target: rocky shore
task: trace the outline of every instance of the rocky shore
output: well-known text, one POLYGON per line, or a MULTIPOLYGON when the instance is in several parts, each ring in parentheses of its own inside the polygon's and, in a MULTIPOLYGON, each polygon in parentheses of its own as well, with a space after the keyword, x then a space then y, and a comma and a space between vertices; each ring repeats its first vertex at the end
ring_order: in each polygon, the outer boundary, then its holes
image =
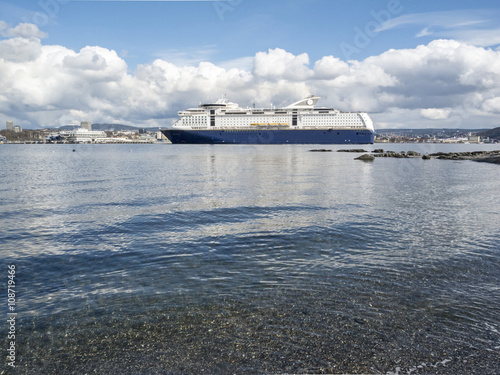
MULTIPOLYGON (((500 164, 500 150, 490 151, 457 152, 452 152, 448 153, 442 152, 435 153, 422 156, 420 153, 413 151, 402 152, 386 151, 382 149, 376 149, 370 154, 366 153, 354 159, 365 161, 372 161, 379 157, 404 158, 418 158, 420 157, 425 160, 428 160, 432 158, 443 160, 470 160, 480 162, 485 162, 489 163, 500 164)), ((354 149, 352 150, 338 150, 338 152, 368 152, 360 149, 354 149)))

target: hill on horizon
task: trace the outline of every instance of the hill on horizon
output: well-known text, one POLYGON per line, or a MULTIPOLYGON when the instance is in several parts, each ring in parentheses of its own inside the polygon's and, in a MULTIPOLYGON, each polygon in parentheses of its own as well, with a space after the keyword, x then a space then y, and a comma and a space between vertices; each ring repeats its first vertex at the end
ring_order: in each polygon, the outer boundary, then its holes
POLYGON ((496 127, 496 128, 488 130, 483 131, 477 134, 483 138, 489 137, 491 139, 500 140, 500 127, 496 127))

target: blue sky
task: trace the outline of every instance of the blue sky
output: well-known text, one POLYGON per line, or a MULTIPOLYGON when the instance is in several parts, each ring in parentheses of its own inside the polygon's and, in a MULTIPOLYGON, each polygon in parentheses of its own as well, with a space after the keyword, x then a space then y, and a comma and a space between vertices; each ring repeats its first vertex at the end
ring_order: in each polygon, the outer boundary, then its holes
POLYGON ((89 45, 96 45, 117 51, 129 63, 129 68, 134 69, 137 64, 148 63, 159 57, 192 64, 207 60, 217 64, 252 56, 257 52, 277 48, 282 48, 294 54, 308 53, 312 61, 331 54, 343 58, 363 59, 390 49, 412 48, 435 39, 437 33, 453 35, 461 30, 500 28, 498 1, 466 1, 358 0, 253 0, 187 1, 143 1, 17 0, 1 1, 2 19, 11 24, 23 22, 35 23, 49 36, 43 41, 47 44, 58 44, 77 50, 89 45), (413 14, 414 20, 382 31, 374 30, 374 37, 366 34, 365 27, 408 16, 413 14), (468 26, 459 26, 461 20, 478 21, 468 26), (356 48, 355 41, 361 41, 362 48, 356 48), (418 35, 427 28, 429 35, 418 35))
MULTIPOLYGON (((415 126, 467 126, 469 116, 475 116, 473 125, 500 124, 496 116, 500 101, 497 91, 485 83, 487 79, 497 82, 500 70, 485 68, 474 63, 473 55, 484 54, 483 61, 497 61, 500 42, 500 7, 497 1, 483 0, 470 1, 362 0, 232 0, 202 1, 18 0, 0 0, 0 55, 24 56, 26 61, 13 57, 17 64, 26 63, 23 78, 26 83, 56 89, 49 74, 56 63, 34 71, 33 59, 48 65, 50 53, 57 45, 60 66, 81 87, 92 87, 87 102, 79 105, 41 99, 41 93, 23 106, 6 102, 3 108, 0 101, 0 121, 12 118, 25 125, 67 121, 71 117, 96 121, 127 121, 104 109, 103 101, 130 108, 130 98, 111 97, 110 81, 123 88, 135 89, 150 100, 137 106, 158 109, 128 114, 129 122, 154 125, 174 119, 178 106, 189 105, 188 98, 195 101, 209 99, 210 90, 198 78, 210 81, 211 88, 227 91, 244 104, 271 101, 285 104, 310 91, 320 94, 328 101, 321 104, 343 109, 371 111, 383 127, 401 127, 406 124, 396 120, 401 111, 410 111, 415 126), (447 76, 441 67, 452 63, 454 75, 436 81, 444 83, 438 90, 453 90, 431 100, 416 96, 416 92, 426 93, 409 79, 431 79, 430 86, 435 84, 437 75, 447 76), (105 66, 100 75, 89 78, 87 65, 94 61, 94 69, 105 66), (80 71, 66 63, 65 55, 79 59, 80 71), (440 62, 428 66, 430 56, 439 56, 440 62), (26 44, 31 44, 31 51, 41 49, 35 56, 27 51, 26 44), (391 53, 393 60, 404 62, 396 66, 387 58, 391 53), (189 87, 178 82, 175 77, 182 77, 189 87), (171 99, 164 103, 160 98, 163 94, 171 99), (272 94, 271 89, 273 82, 279 82, 272 94), (437 66, 434 76, 427 71, 437 66), (376 102, 362 90, 376 96, 376 102), (448 40, 446 47, 437 41, 448 40), (160 110, 160 105, 166 105, 168 109, 160 110), (30 114, 21 114, 29 108, 30 114)), ((14 81, 9 87, 6 82, 3 89, 23 98, 21 85, 14 81)), ((11 71, 5 57, 5 64, 0 66, 0 74, 11 71)))

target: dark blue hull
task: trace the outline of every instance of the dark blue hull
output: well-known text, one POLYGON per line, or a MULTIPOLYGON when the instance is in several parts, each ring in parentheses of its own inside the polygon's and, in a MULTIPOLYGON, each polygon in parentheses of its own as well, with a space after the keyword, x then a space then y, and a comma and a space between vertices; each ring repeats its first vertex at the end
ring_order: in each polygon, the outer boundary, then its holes
POLYGON ((177 130, 170 129, 161 131, 172 143, 177 144, 183 143, 188 144, 372 144, 374 141, 374 133, 370 130, 334 130, 330 129, 324 130, 304 130, 300 129, 288 130, 274 130, 270 129, 256 130, 177 130))

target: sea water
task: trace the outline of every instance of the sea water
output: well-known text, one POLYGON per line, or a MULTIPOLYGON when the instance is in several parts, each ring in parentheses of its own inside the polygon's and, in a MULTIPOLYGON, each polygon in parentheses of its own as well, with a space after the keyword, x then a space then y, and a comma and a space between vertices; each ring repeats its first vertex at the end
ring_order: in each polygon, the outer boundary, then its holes
MULTIPOLYGON (((9 266, 16 266, 16 369, 2 363, 4 370, 22 374, 262 374, 295 373, 362 374, 491 374, 500 372, 500 198, 500 165, 464 161, 378 158, 372 162, 355 161, 356 154, 334 152, 346 146, 331 146, 332 152, 308 152, 314 146, 300 145, 0 145, 0 242, 2 289, 7 285, 9 266)), ((499 149, 498 145, 432 145, 396 144, 359 146, 369 151, 382 147, 393 151, 412 150, 424 153, 499 149)), ((7 294, 5 289, 1 337, 8 350, 7 294)))

